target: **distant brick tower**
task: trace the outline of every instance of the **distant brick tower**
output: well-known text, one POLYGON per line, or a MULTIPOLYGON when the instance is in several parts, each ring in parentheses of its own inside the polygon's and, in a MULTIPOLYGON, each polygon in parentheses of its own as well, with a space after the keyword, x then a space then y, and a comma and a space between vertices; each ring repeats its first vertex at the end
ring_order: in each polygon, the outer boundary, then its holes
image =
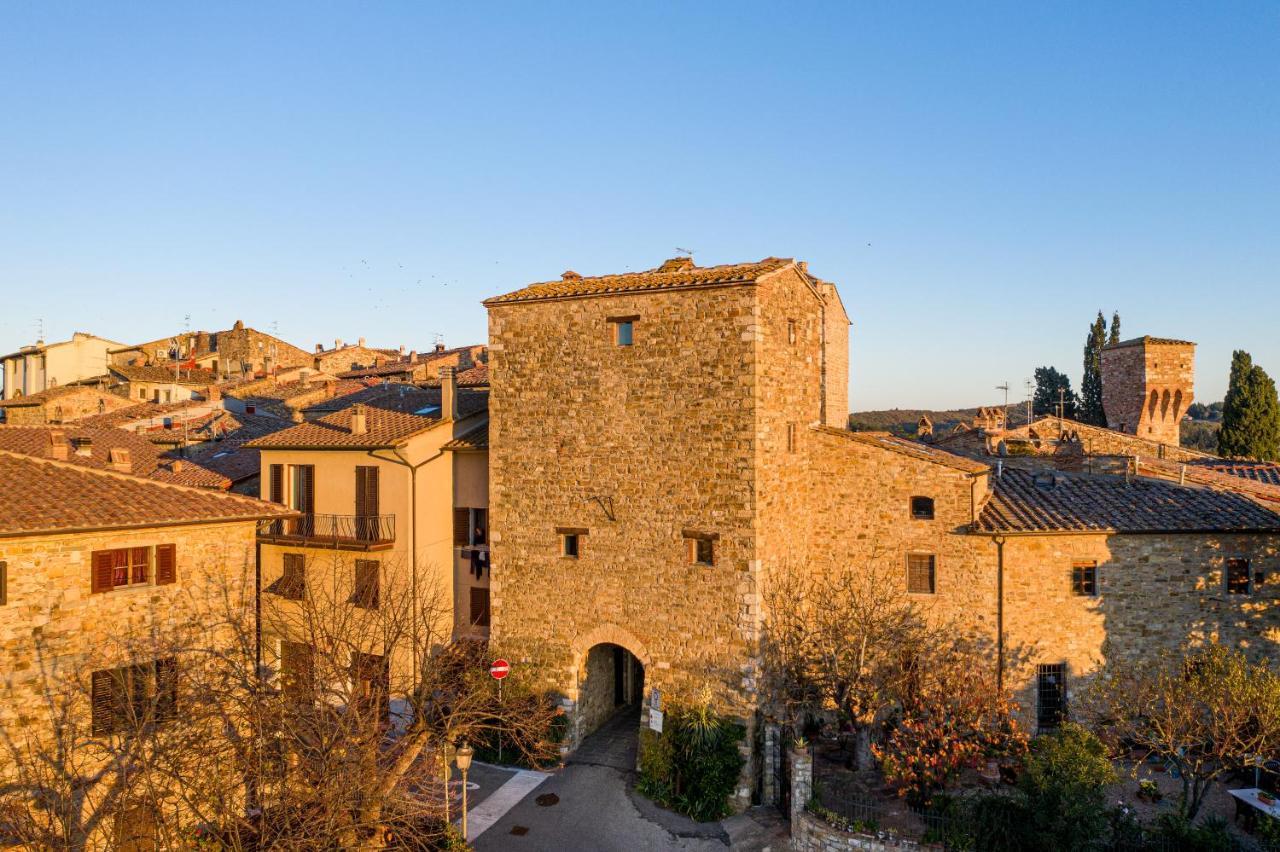
POLYGON ((1103 404, 1109 428, 1177 447, 1180 442, 1180 422, 1193 400, 1195 343, 1147 336, 1107 346, 1102 351, 1103 404))

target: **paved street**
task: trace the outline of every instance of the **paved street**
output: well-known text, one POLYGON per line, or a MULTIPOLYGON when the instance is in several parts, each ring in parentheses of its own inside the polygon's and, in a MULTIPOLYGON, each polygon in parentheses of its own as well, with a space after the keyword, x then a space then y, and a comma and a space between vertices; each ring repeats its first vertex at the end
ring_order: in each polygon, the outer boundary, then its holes
POLYGON ((785 850, 785 828, 779 836, 777 823, 764 812, 739 816, 717 823, 701 824, 657 807, 633 793, 637 717, 621 713, 585 741, 563 769, 550 775, 473 841, 479 852, 562 852, 576 849, 591 852, 658 852, 662 850, 701 850, 721 852, 729 848, 760 852, 785 850))

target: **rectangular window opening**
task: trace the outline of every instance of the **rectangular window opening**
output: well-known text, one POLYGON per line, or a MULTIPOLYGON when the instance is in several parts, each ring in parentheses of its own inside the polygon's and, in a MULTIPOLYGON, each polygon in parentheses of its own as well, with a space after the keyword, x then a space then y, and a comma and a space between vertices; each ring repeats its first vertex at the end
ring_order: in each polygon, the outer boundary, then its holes
POLYGON ((1250 595, 1253 591, 1251 582, 1250 561, 1246 559, 1236 558, 1228 558, 1225 564, 1225 578, 1226 590, 1228 594, 1250 595))
POLYGON ((1075 562, 1072 568, 1072 591, 1075 596, 1097 597, 1098 593, 1097 574, 1097 562, 1075 562))
POLYGON ((936 562, 934 554, 909 554, 907 558, 908 592, 914 594, 935 594, 936 562))
POLYGON ((910 503, 911 516, 915 519, 932 520, 935 516, 935 504, 933 498, 925 496, 912 496, 910 503))
POLYGON ((1056 663, 1054 664, 1039 664, 1037 671, 1037 725, 1040 730, 1050 730, 1058 728, 1066 716, 1066 663, 1056 663))
POLYGON ((682 535, 686 540, 687 544, 688 560, 690 564, 706 566, 713 566, 715 562, 715 543, 719 536, 714 533, 707 533, 685 530, 682 535))
POLYGON ((615 345, 621 347, 631 347, 634 342, 634 322, 640 318, 637 316, 622 316, 618 317, 609 317, 607 321, 613 326, 613 340, 615 345))

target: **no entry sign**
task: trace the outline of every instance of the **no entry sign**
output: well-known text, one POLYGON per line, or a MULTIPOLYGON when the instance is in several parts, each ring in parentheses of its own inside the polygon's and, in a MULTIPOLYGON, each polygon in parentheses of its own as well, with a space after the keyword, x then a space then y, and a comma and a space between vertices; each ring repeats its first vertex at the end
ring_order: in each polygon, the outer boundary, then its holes
POLYGON ((510 673, 510 665, 505 659, 497 659, 491 665, 489 671, 492 677, 499 680, 504 678, 510 673))

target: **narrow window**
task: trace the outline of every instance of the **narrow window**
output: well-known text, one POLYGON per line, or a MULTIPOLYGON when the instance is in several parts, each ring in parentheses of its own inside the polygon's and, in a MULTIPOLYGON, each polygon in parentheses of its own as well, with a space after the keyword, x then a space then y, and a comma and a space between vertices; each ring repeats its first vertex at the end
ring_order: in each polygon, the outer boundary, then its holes
POLYGON ((792 423, 787 424, 787 451, 793 454, 796 450, 796 424, 792 423))
POLYGON ((1039 730, 1050 730, 1058 728, 1066 715, 1066 663, 1056 663, 1054 664, 1039 664, 1037 672, 1037 722, 1039 730))
POLYGON ((926 496, 912 496, 910 502, 910 508, 912 519, 931 520, 935 518, 935 506, 934 499, 926 496))
POLYGON ((473 508, 455 507, 454 512, 453 537, 455 546, 465 547, 475 545, 483 545, 487 543, 487 510, 483 508, 473 508))
POLYGON ((307 706, 314 702, 314 651, 312 647, 304 643, 283 640, 280 644, 280 669, 282 690, 286 699, 290 704, 307 706))
POLYGON ((1250 563, 1248 559, 1232 558, 1226 560, 1225 570, 1226 580, 1226 590, 1228 594, 1248 595, 1252 593, 1250 570, 1250 563))
POLYGON ((915 594, 935 594, 935 556, 931 554, 909 554, 907 558, 908 586, 908 592, 915 594))
POLYGON ((8 578, 6 561, 0 561, 0 606, 7 605, 7 586, 8 578))
POLYGON ((355 565, 354 592, 350 602, 359 607, 372 610, 379 608, 380 564, 377 560, 368 560, 356 559, 355 565))
POLYGON ((686 530, 683 535, 687 543, 688 560, 690 564, 710 566, 715 565, 715 542, 719 534, 695 532, 686 530))
POLYGON ((788 343, 794 345, 797 340, 797 334, 796 321, 793 319, 787 319, 787 325, 788 343))
POLYGON ((1074 595, 1079 596, 1096 597, 1098 593, 1097 580, 1097 562, 1075 562, 1072 567, 1072 591, 1074 595))
POLYGON ((615 345, 621 347, 631 347, 634 342, 634 324, 639 316, 624 316, 622 317, 611 317, 607 320, 613 327, 612 337, 615 345))
POLYGON ((482 587, 472 587, 470 591, 470 624, 473 626, 486 628, 490 626, 490 589, 482 587))
POLYGON ((563 532, 561 535, 561 555, 568 558, 579 558, 580 554, 580 535, 575 532, 563 532))

